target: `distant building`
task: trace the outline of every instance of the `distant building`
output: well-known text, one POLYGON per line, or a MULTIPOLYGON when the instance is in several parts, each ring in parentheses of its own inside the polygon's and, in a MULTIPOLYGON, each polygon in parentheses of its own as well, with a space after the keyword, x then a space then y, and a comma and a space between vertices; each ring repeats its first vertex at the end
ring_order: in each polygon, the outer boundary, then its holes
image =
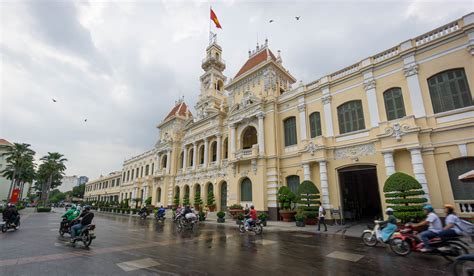
MULTIPOLYGON (((6 166, 6 158, 7 157, 3 156, 3 153, 7 152, 8 148, 12 146, 12 144, 6 140, 4 139, 0 139, 0 171, 4 170, 6 166)), ((7 200, 9 189, 10 189, 11 181, 4 177, 0 175, 0 201, 2 201, 7 200)))
POLYGON ((65 176, 62 178, 62 182, 58 189, 62 192, 72 191, 73 188, 78 185, 79 181, 79 179, 78 177, 74 175, 75 176, 65 176))
POLYGON ((77 185, 85 184, 86 183, 90 180, 89 179, 87 176, 80 176, 78 179, 78 183, 77 185))

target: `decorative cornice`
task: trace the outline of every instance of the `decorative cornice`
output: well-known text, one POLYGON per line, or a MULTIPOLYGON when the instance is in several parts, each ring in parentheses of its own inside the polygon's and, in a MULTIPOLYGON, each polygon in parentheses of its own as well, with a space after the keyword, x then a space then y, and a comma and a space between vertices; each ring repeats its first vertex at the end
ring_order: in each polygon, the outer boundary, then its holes
POLYGON ((263 112, 261 112, 257 114, 257 118, 260 119, 264 119, 265 117, 265 113, 263 112))
POLYGON ((299 112, 304 112, 306 108, 305 104, 303 103, 304 104, 299 104, 297 107, 299 112))
POLYGON ((412 64, 403 68, 404 73, 405 77, 408 77, 413 75, 417 75, 418 73, 418 68, 419 68, 418 64, 412 64))
POLYGON ((324 96, 322 97, 322 101, 324 105, 326 104, 330 104, 332 100, 332 97, 329 95, 324 96))
POLYGON ((366 92, 370 90, 371 89, 375 89, 376 85, 376 82, 374 78, 369 78, 371 79, 366 79, 363 84, 364 88, 366 92))

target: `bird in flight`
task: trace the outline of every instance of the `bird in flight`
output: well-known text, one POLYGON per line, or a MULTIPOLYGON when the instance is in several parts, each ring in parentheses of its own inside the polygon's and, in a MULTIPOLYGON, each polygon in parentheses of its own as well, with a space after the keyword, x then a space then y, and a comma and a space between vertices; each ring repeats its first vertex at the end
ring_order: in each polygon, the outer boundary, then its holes
POLYGON ((85 119, 84 122, 87 122, 87 119, 85 119))
POLYGON ((295 16, 295 19, 298 20, 300 19, 300 16, 295 16))
POLYGON ((275 21, 272 19, 268 21, 270 22, 268 23, 271 23, 275 21))
POLYGON ((57 100, 53 98, 52 99, 53 102, 57 102, 57 100))

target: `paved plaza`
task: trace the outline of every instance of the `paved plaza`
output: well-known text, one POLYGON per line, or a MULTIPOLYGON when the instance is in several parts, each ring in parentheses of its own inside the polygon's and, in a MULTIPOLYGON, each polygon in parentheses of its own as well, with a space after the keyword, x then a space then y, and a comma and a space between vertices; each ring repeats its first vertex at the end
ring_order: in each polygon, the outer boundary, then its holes
POLYGON ((397 257, 385 247, 370 248, 363 245, 360 239, 338 235, 307 232, 277 231, 265 231, 261 237, 252 233, 240 234, 235 226, 209 223, 201 224, 192 232, 177 233, 169 219, 164 225, 151 219, 145 221, 135 217, 97 213, 94 222, 97 226, 96 236, 89 250, 78 244, 75 248, 69 244, 68 237, 60 238, 58 234, 59 218, 62 210, 56 209, 54 213, 34 213, 30 210, 22 210, 22 227, 19 231, 0 234, 0 275, 181 275, 261 275, 268 272, 277 275, 450 275, 450 266, 440 257, 415 254, 408 257, 397 257))

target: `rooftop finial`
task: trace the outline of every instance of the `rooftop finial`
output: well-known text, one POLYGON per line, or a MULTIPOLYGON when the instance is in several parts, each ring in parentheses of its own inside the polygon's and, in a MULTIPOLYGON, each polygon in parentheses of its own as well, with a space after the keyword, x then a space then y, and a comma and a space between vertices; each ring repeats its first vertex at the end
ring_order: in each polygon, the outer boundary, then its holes
POLYGON ((265 47, 269 46, 268 45, 268 38, 266 38, 265 41, 265 47))

